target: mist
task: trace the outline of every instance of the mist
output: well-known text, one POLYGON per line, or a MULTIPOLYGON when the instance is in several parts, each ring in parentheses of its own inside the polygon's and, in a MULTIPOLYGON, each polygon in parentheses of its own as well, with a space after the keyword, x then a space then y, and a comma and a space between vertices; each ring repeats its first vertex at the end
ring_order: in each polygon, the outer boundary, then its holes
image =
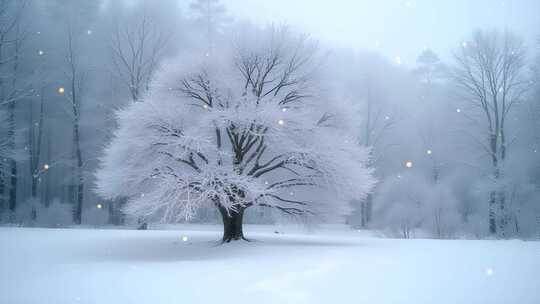
MULTIPOLYGON (((346 132, 352 136, 355 144, 370 150, 365 163, 375 182, 369 194, 349 198, 344 218, 331 220, 356 228, 377 230, 394 237, 482 238, 494 235, 501 237, 538 238, 540 234, 540 170, 538 22, 535 17, 540 8, 536 1, 454 1, 450 3, 433 3, 429 1, 343 1, 331 2, 295 1, 251 2, 238 0, 201 2, 177 1, 2 1, 1 88, 2 153, 0 195, 1 223, 24 226, 117 225, 139 225, 148 222, 123 210, 130 197, 101 196, 96 178, 104 156, 119 127, 119 111, 150 98, 153 89, 172 64, 190 64, 209 56, 213 62, 223 62, 237 49, 251 47, 244 37, 246 29, 264 32, 285 28, 294 35, 308 37, 317 47, 317 96, 346 114, 346 132), (479 58, 498 60, 507 68, 499 69, 498 63, 481 66, 479 58), (491 73, 497 77, 483 84, 476 82, 491 73)), ((303 221, 307 219, 260 207, 250 208, 245 219, 248 223, 274 223, 303 221)), ((220 223, 220 215, 211 205, 202 204, 181 222, 220 223)))

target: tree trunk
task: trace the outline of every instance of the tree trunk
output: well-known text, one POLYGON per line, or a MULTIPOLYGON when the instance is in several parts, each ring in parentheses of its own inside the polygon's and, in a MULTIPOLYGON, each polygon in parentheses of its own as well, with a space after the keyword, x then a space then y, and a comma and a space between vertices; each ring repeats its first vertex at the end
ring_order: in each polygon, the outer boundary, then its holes
POLYGON ((3 159, 0 159, 0 222, 2 219, 2 215, 6 208, 5 201, 5 177, 3 172, 4 168, 3 159))
POLYGON ((75 153, 77 164, 76 183, 77 181, 76 197, 74 213, 74 220, 75 224, 82 224, 82 211, 83 203, 84 187, 83 166, 82 153, 80 143, 79 125, 78 116, 74 123, 73 138, 73 142, 75 149, 75 153))
POLYGON ((508 217, 506 209, 505 211, 506 197, 506 193, 504 189, 499 191, 498 204, 499 202, 499 234, 502 238, 506 238, 507 236, 506 230, 508 222, 508 217))
POLYGON ((490 192, 489 205, 489 230, 490 234, 494 235, 497 233, 496 220, 496 214, 495 210, 496 206, 496 194, 495 190, 490 192))
POLYGON ((17 164, 15 160, 11 160, 10 162, 11 166, 10 179, 9 200, 9 209, 11 213, 12 219, 13 222, 17 205, 17 164))
POLYGON ((361 222, 360 224, 362 228, 365 228, 367 223, 366 218, 367 218, 366 209, 366 202, 361 202, 360 207, 361 222))
POLYGON ((239 207, 239 210, 235 211, 231 210, 227 211, 226 207, 218 206, 219 210, 222 216, 223 224, 224 228, 222 242, 230 242, 234 240, 246 240, 243 234, 243 217, 245 208, 239 207))
MULTIPOLYGON (((15 213, 17 205, 17 164, 16 160, 12 157, 9 161, 10 170, 9 181, 9 197, 8 208, 10 212, 10 221, 14 223, 15 217, 15 213)), ((15 103, 11 102, 9 105, 9 127, 8 132, 9 148, 11 153, 14 153, 15 147, 15 103)))

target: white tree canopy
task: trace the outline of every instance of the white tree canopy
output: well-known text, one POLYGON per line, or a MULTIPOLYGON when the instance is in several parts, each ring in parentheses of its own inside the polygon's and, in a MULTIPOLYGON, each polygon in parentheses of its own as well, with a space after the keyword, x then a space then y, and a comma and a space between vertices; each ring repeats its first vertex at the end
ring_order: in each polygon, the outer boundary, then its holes
POLYGON ((97 192, 108 198, 123 196, 130 198, 126 209, 131 215, 156 218, 165 222, 191 219, 199 207, 210 204, 233 212, 255 205, 275 208, 292 215, 313 215, 324 219, 349 213, 349 200, 364 198, 371 190, 375 182, 370 169, 365 168, 370 149, 360 146, 351 131, 347 107, 338 101, 323 97, 323 83, 317 80, 318 55, 316 46, 308 39, 291 34, 283 28, 241 34, 241 41, 226 51, 222 48, 220 57, 203 55, 199 58, 180 57, 165 64, 157 76, 144 102, 133 104, 118 112, 119 127, 111 143, 106 147, 97 176, 97 192))

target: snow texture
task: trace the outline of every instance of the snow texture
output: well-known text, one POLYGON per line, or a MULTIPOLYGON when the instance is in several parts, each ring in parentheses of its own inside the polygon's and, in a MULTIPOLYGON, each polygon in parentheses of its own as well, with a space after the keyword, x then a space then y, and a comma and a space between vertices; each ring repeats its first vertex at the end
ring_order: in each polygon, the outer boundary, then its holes
POLYGON ((510 303, 529 304, 540 303, 538 288, 540 243, 519 241, 462 241, 376 239, 340 226, 328 227, 314 235, 286 227, 277 234, 272 226, 250 226, 247 231, 256 231, 247 236, 258 240, 251 243, 216 245, 215 241, 221 237, 221 226, 175 226, 178 230, 160 231, 0 228, 0 270, 0 303, 13 304, 53 304, 180 303, 260 303, 310 303, 446 304, 475 303, 506 304, 510 303))

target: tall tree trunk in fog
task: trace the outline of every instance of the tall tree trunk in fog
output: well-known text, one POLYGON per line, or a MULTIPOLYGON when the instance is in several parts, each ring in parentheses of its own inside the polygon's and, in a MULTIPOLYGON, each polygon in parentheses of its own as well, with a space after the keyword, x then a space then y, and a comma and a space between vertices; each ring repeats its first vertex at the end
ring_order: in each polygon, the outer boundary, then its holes
POLYGON ((464 94, 464 98, 480 111, 478 117, 464 113, 467 117, 482 125, 487 134, 483 135, 484 139, 478 139, 477 142, 490 158, 491 170, 491 176, 495 185, 489 194, 488 203, 489 232, 506 238, 506 227, 510 218, 506 208, 506 187, 502 179, 504 174, 504 164, 507 154, 507 127, 506 120, 514 104, 521 100, 525 89, 523 80, 525 49, 522 40, 508 32, 502 34, 495 32, 483 32, 479 31, 474 34, 471 41, 467 43, 456 56, 457 66, 453 75, 455 80, 464 94))
MULTIPOLYGON (((44 192, 42 191, 43 200, 46 207, 49 207, 51 200, 51 178, 49 174, 46 177, 45 187, 45 191, 44 192)), ((47 132, 47 151, 46 155, 47 159, 51 159, 51 149, 50 132, 47 132)))
POLYGON ((193 0, 190 5, 190 9, 196 14, 201 24, 205 28, 207 44, 206 53, 207 56, 211 55, 213 52, 216 37, 219 30, 223 25, 225 23, 229 21, 229 19, 226 14, 226 9, 224 5, 218 0, 193 0))
MULTIPOLYGON (((72 142, 74 166, 74 186, 76 192, 73 213, 73 221, 77 224, 81 224, 82 220, 82 214, 84 194, 84 177, 83 166, 84 166, 81 147, 80 129, 81 99, 82 75, 78 69, 76 56, 74 47, 73 34, 71 27, 68 32, 68 54, 69 70, 68 75, 70 92, 68 92, 67 98, 70 104, 72 112, 72 142)), ((61 93, 65 93, 63 87, 61 93)))
MULTIPOLYGON (((383 114, 383 108, 377 105, 377 101, 374 95, 375 86, 368 74, 366 82, 366 120, 364 124, 363 136, 361 138, 361 143, 365 146, 374 148, 378 144, 385 132, 393 126, 395 122, 395 118, 383 114)), ((360 223, 361 227, 366 227, 371 220, 372 216, 373 195, 371 193, 367 195, 366 200, 361 202, 360 211, 361 220, 360 223)), ((376 161, 373 157, 373 149, 370 154, 369 166, 374 166, 376 161)))
POLYGON ((5 210, 5 180, 4 182, 5 176, 3 172, 4 168, 4 164, 3 159, 0 159, 0 217, 5 210))
POLYGON ((16 133, 16 121, 15 117, 16 113, 16 101, 22 98, 18 89, 18 75, 21 46, 23 41, 20 30, 19 18, 17 16, 14 27, 15 35, 13 39, 13 47, 14 51, 13 55, 13 61, 11 85, 11 94, 10 99, 12 99, 8 106, 9 112, 9 126, 8 135, 9 147, 13 154, 10 160, 10 173, 9 178, 10 182, 9 195, 9 209, 13 217, 17 206, 17 185, 18 181, 17 162, 15 158, 16 140, 15 141, 16 133))
MULTIPOLYGON (((17 163, 13 156, 9 160, 9 164, 10 168, 9 173, 9 199, 8 208, 12 216, 13 217, 16 209, 17 201, 17 163)), ((13 101, 9 106, 9 124, 8 137, 9 147, 11 151, 15 151, 15 104, 13 101)), ((10 219, 14 221, 14 218, 10 219)))
MULTIPOLYGON (((48 164, 46 164, 42 167, 40 166, 41 158, 41 152, 43 132, 44 114, 44 89, 43 86, 40 92, 38 121, 34 122, 32 115, 30 121, 29 155, 30 165, 31 187, 31 198, 34 203, 38 200, 38 184, 41 178, 43 172, 49 169, 48 164)), ((37 206, 32 206, 34 209, 31 213, 35 214, 35 207, 37 206)), ((29 112, 33 113, 32 105, 29 112)))
POLYGON ((8 199, 7 206, 10 213, 10 220, 14 221, 14 212, 17 206, 17 162, 15 158, 16 114, 16 102, 20 100, 25 95, 23 90, 19 90, 17 78, 19 70, 19 64, 21 49, 24 38, 20 28, 20 20, 26 5, 26 1, 0 0, 0 106, 6 106, 8 113, 8 123, 6 135, 7 139, 7 147, 9 151, 2 162, 3 176, 0 177, 0 203, 5 203, 5 193, 8 192, 8 199))

